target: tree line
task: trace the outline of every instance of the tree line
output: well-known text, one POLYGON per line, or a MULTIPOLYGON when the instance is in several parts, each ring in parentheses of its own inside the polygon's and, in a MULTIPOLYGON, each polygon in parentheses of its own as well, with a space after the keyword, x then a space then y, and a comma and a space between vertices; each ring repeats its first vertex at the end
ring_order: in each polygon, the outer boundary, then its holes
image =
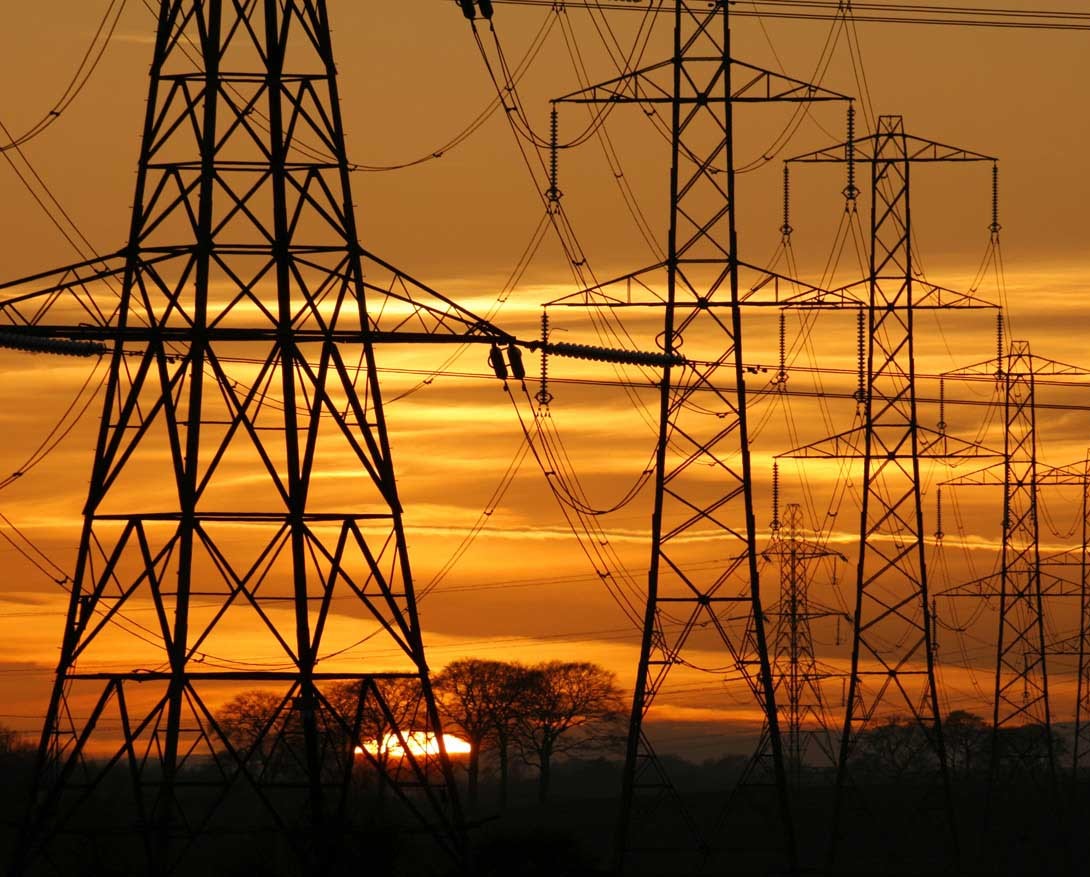
MULTIPOLYGON (((1050 749, 1054 757, 1063 754, 1067 748, 1064 739, 1054 733, 1050 734, 1043 725, 1029 724, 1001 728, 994 734, 990 723, 980 716, 966 710, 954 710, 947 715, 942 726, 947 767, 953 780, 979 780, 988 776, 993 760, 993 749, 1007 779, 1023 778, 1046 772, 1050 749)), ((936 768, 934 742, 930 739, 928 730, 912 717, 889 716, 858 734, 851 758, 851 767, 858 774, 895 781, 908 779, 915 774, 933 773, 936 768)))
MULTIPOLYGON (((464 766, 470 807, 477 805, 483 767, 495 767, 500 808, 506 806, 513 761, 537 771, 537 799, 543 802, 549 797, 553 768, 557 759, 614 747, 621 743, 628 712, 613 673, 594 663, 550 661, 532 665, 511 661, 465 659, 452 662, 431 679, 443 729, 470 743, 470 753, 454 762, 464 766)), ((420 681, 413 677, 392 677, 373 681, 371 689, 351 681, 333 683, 323 691, 331 716, 358 716, 359 738, 353 745, 380 744, 373 757, 380 763, 392 757, 382 746, 399 728, 403 734, 428 727, 420 681)), ((275 723, 284 721, 283 698, 277 692, 255 689, 236 694, 214 713, 217 722, 232 745, 266 776, 288 769, 286 753, 276 745, 286 735, 275 723)), ((341 736, 345 722, 327 722, 323 729, 326 736, 341 736)))

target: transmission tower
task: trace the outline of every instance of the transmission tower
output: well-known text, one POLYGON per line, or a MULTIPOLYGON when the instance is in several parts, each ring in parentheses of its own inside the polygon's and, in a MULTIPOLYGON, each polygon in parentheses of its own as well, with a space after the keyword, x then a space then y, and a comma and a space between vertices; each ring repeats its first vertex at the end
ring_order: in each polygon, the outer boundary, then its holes
POLYGON ((835 864, 847 830, 861 831, 861 820, 844 816, 850 788, 860 790, 860 783, 851 781, 853 753, 860 734, 879 716, 907 711, 924 735, 935 760, 943 798, 944 828, 956 857, 956 834, 936 688, 921 495, 920 459, 926 457, 945 459, 980 456, 977 448, 919 425, 915 380, 914 314, 919 310, 990 307, 978 299, 923 281, 914 262, 910 201, 910 168, 917 163, 995 161, 991 157, 906 134, 901 116, 879 116, 876 133, 856 139, 849 114, 849 140, 787 161, 847 163, 849 211, 856 209, 855 164, 869 164, 871 198, 869 271, 866 280, 818 297, 814 305, 862 309, 865 338, 861 339, 861 427, 790 452, 783 457, 862 459, 861 518, 850 675, 838 764, 829 861, 835 864))
POLYGON ((732 59, 727 5, 678 0, 674 8, 673 57, 558 99, 562 102, 640 104, 652 111, 663 105, 670 113, 671 148, 669 229, 666 261, 570 297, 562 303, 609 308, 620 301, 609 288, 623 283, 625 303, 662 308, 664 327, 657 341, 667 355, 683 351, 690 366, 666 369, 661 386, 648 593, 624 773, 618 845, 619 868, 638 866, 635 853, 645 847, 676 856, 699 851, 701 839, 653 822, 667 812, 658 805, 668 800, 674 819, 682 805, 672 782, 656 755, 648 725, 654 702, 665 690, 670 672, 698 647, 725 652, 734 672, 740 674, 768 720, 785 849, 793 860, 794 850, 781 743, 758 583, 743 365, 734 176, 734 108, 740 103, 844 100, 844 96, 732 59), (714 544, 732 559, 723 567, 710 569, 702 545, 714 544), (737 389, 723 388, 728 379, 737 389))
POLYGON ((1078 627, 1074 635, 1046 645, 1047 655, 1075 656, 1077 663, 1077 675, 1071 767, 1073 780, 1079 784, 1084 778, 1085 760, 1090 750, 1090 455, 1083 461, 1039 472, 1038 484, 1077 486, 1080 490, 1080 544, 1075 548, 1040 558, 1041 592, 1046 606, 1056 597, 1070 597, 1078 600, 1078 627), (1072 567, 1078 571, 1073 578, 1069 571, 1072 567))
POLYGON ((1039 488, 1046 484, 1080 484, 1084 474, 1072 467, 1054 468, 1040 466, 1037 455, 1035 382, 1038 377, 1081 377, 1089 373, 1081 367, 1035 356, 1026 341, 1012 340, 999 358, 948 373, 948 377, 995 375, 1001 393, 1004 416, 1004 455, 1001 463, 945 482, 961 486, 1003 486, 1002 551, 1000 573, 950 590, 950 595, 999 596, 999 620, 995 669, 990 777, 993 785, 1003 777, 1036 773, 1044 752, 1045 774, 1054 786, 1056 770, 1048 689, 1044 596, 1081 596, 1083 588, 1042 587, 1038 503, 1039 488), (1018 734, 1004 732, 1021 727, 1018 734))
POLYGON ((348 796, 363 761, 402 807, 385 811, 391 823, 421 825, 455 860, 464 858, 458 801, 429 683, 374 355, 376 341, 514 340, 359 248, 325 0, 163 0, 159 7, 129 241, 117 254, 6 286, 0 309, 16 346, 108 345, 111 364, 56 679, 41 740, 34 807, 14 870, 93 868, 103 872, 162 874, 203 867, 240 848, 266 851, 270 861, 295 863, 299 873, 322 873, 345 856, 345 831, 362 816, 348 796), (216 711, 231 696, 259 685, 273 697, 243 743, 216 711))
POLYGON ((1075 649, 1078 660, 1074 738, 1072 746, 1072 774, 1077 783, 1081 780, 1086 758, 1090 753, 1090 453, 1081 467, 1081 540, 1075 561, 1079 570, 1078 583, 1080 609, 1079 614, 1079 624, 1075 649))
MULTIPOLYGON (((798 503, 787 503, 781 520, 778 510, 778 485, 774 468, 773 536, 771 544, 761 552, 764 559, 778 562, 780 575, 779 601, 767 610, 766 616, 772 623, 772 671, 789 782, 795 788, 802 784, 810 744, 816 742, 828 764, 835 764, 827 705, 821 684, 833 674, 819 666, 813 646, 811 622, 824 618, 839 617, 841 613, 813 602, 809 594, 815 562, 822 558, 844 558, 838 552, 804 537, 802 510, 798 503)), ((763 739, 754 761, 767 757, 767 747, 763 739)))
MULTIPOLYGON (((949 481, 951 485, 1003 485, 1002 552, 999 573, 949 590, 950 596, 999 597, 999 607, 989 764, 987 821, 1001 839, 992 852, 997 855, 1010 841, 1000 823, 1016 803, 1006 792, 1014 788, 1019 801, 1025 801, 1026 781, 1042 785, 1046 797, 1041 806, 1049 808, 1055 816, 1049 822, 1058 839, 1036 853, 1043 866, 1058 845, 1062 857, 1069 853, 1066 822, 1059 806, 1052 707, 1049 694, 1048 655, 1064 651, 1046 639, 1046 598, 1080 597, 1080 635, 1077 642, 1082 643, 1081 614, 1086 605, 1084 584, 1073 587, 1060 578, 1043 587, 1038 506, 1039 489, 1046 484, 1081 484, 1085 493, 1085 472, 1074 467, 1054 468, 1041 466, 1037 456, 1036 381, 1038 377, 1080 377, 1089 374, 1084 368, 1034 356, 1027 341, 1011 340, 1004 351, 1002 324, 999 320, 997 359, 951 372, 950 376, 996 376, 1004 413, 1004 454, 1001 463, 949 481)), ((1079 654, 1080 687, 1076 698, 1082 698, 1081 679, 1085 659, 1079 654)))

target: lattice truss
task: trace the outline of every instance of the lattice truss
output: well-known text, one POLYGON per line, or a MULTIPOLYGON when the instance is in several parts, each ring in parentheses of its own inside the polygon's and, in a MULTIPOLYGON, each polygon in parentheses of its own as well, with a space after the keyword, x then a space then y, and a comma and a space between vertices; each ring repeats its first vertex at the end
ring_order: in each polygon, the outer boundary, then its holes
POLYGON ((984 449, 919 425, 915 381, 915 314, 922 309, 990 308, 988 302, 923 281, 914 263, 910 202, 910 169, 915 163, 995 161, 991 157, 906 134, 901 116, 880 116, 874 134, 796 157, 788 162, 844 162, 850 167, 846 196, 852 203, 858 194, 852 182, 854 164, 865 164, 870 170, 869 274, 862 281, 797 302, 799 306, 862 309, 865 332, 865 359, 860 394, 863 422, 859 427, 782 455, 803 458, 862 459, 861 513, 850 677, 840 748, 831 850, 835 859, 858 734, 883 715, 908 713, 925 736, 932 758, 919 761, 939 779, 951 838, 955 837, 935 678, 921 495, 920 459, 963 459, 992 455, 984 449))
POLYGON ((920 457, 945 459, 982 456, 981 449, 919 425, 916 414, 914 342, 914 314, 919 309, 978 308, 991 306, 976 298, 921 281, 913 267, 909 201, 909 166, 914 161, 992 161, 989 157, 905 135, 901 116, 880 116, 876 134, 789 160, 793 162, 865 162, 871 169, 870 264, 868 279, 812 298, 806 306, 862 308, 865 312, 866 352, 862 426, 784 455, 805 458, 862 458, 863 466, 861 545, 857 579, 857 618, 846 739, 857 723, 868 723, 886 698, 924 718, 929 729, 937 719, 929 635, 919 464, 920 457))
MULTIPOLYGON (((796 786, 801 783, 807 767, 814 763, 812 749, 815 745, 820 751, 817 761, 827 766, 836 764, 829 711, 822 685, 833 674, 818 662, 813 644, 812 621, 842 614, 811 601, 810 590, 820 560, 844 557, 820 542, 807 538, 804 532, 802 508, 796 502, 785 506, 782 522, 775 517, 772 543, 761 552, 763 558, 779 566, 779 598, 767 609, 766 616, 772 623, 772 674, 789 781, 796 786)), ((767 755, 768 744, 762 741, 757 758, 767 755)))
POLYGON ((794 281, 768 272, 756 272, 756 281, 742 292, 735 226, 733 113, 736 104, 847 100, 842 95, 732 59, 726 6, 678 1, 675 8, 673 58, 561 98, 560 102, 662 104, 671 112, 671 188, 666 261, 575 294, 553 304, 587 307, 615 316, 614 308, 658 308, 662 314, 654 339, 667 355, 681 354, 687 365, 667 368, 662 380, 647 607, 626 761, 620 837, 620 860, 645 846, 693 848, 693 837, 653 823, 663 812, 659 805, 668 800, 676 818, 681 805, 669 777, 656 756, 650 728, 656 699, 667 690, 672 671, 698 669, 707 655, 742 681, 757 708, 769 716, 781 804, 786 805, 786 791, 757 573, 741 331, 741 307, 749 294, 779 293, 781 280, 794 292, 794 281), (722 564, 706 563, 711 544, 717 556, 730 558, 722 564))
POLYGON ((1055 780, 1056 758, 1053 741, 1047 665, 1049 651, 1079 655, 1074 764, 1078 767, 1080 738, 1084 730, 1083 714, 1085 659, 1085 575, 1079 575, 1073 584, 1063 567, 1074 565, 1084 569, 1085 542, 1071 557, 1071 551, 1047 558, 1041 556, 1038 499, 1041 488, 1050 485, 1081 485, 1085 494, 1085 466, 1050 467, 1038 460, 1036 417, 1036 378, 1060 379, 1086 376, 1086 368, 1033 355, 1027 341, 1012 340, 999 358, 950 372, 949 377, 995 375, 1004 417, 1003 459, 998 463, 945 482, 955 486, 1000 486, 1003 493, 1002 550, 998 572, 947 590, 945 597, 998 598, 998 623, 994 681, 990 775, 992 783, 1013 774, 1038 773, 1043 761, 1043 774, 1055 780), (1046 599, 1079 598, 1080 632, 1072 642, 1057 644, 1046 641, 1046 599))
POLYGON ((219 827, 265 830, 314 873, 335 856, 353 776, 377 778, 456 853, 459 817, 448 764, 435 745, 437 730, 372 345, 375 341, 507 336, 358 247, 326 6, 323 0, 164 0, 160 5, 129 243, 115 255, 7 285, 0 308, 11 339, 108 345, 111 364, 71 598, 40 758, 37 814, 26 835, 24 857, 82 855, 93 846, 121 871, 166 871, 193 856, 219 827), (259 721, 241 737, 216 711, 232 695, 257 686, 272 692, 259 721), (143 843, 105 844, 94 839, 133 830, 143 843))

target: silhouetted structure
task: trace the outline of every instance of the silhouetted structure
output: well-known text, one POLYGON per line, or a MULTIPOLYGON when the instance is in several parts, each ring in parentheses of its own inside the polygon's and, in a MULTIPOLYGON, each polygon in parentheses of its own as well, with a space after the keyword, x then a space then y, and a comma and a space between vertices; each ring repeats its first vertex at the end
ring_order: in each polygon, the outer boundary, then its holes
POLYGON ((670 207, 666 261, 567 298, 563 303, 607 307, 615 301, 604 287, 619 283, 638 290, 635 304, 663 308, 663 329, 658 341, 667 355, 683 352, 692 366, 668 367, 662 379, 646 614, 630 724, 618 840, 619 868, 631 864, 637 851, 670 850, 671 855, 703 854, 705 843, 683 807, 648 734, 647 722, 657 696, 669 687, 669 673, 695 648, 722 650, 768 718, 777 799, 787 860, 794 861, 794 843, 758 578, 742 340, 736 221, 733 113, 736 103, 844 100, 842 95, 732 59, 727 5, 676 0, 673 57, 558 99, 562 102, 661 105, 670 112, 670 207), (695 546, 714 538, 731 560, 724 568, 709 567, 695 546), (653 822, 663 800, 684 826, 668 829, 653 822))
POLYGON ((71 599, 39 755, 36 807, 26 828, 17 869, 92 863, 124 873, 164 873, 210 860, 221 831, 266 838, 268 855, 319 874, 341 855, 354 758, 371 759, 404 806, 401 818, 420 825, 457 860, 463 853, 457 793, 441 745, 421 748, 411 741, 437 740, 438 720, 428 678, 372 343, 464 338, 492 343, 513 340, 359 248, 325 1, 162 0, 159 9, 129 243, 112 257, 32 279, 36 292, 7 299, 1 309, 23 337, 109 344, 111 365, 71 599), (237 748, 214 717, 215 706, 243 687, 257 685, 275 690, 277 708, 246 752, 237 748), (366 746, 354 754, 365 714, 382 715, 403 756, 383 762, 366 746), (393 718, 383 687, 398 680, 414 686, 419 698, 408 720, 393 718), (350 707, 331 702, 329 690, 348 683, 358 691, 350 707), (276 755, 250 760, 253 750, 276 755))
POLYGON ((829 862, 836 863, 843 837, 859 827, 859 820, 845 815, 855 737, 883 713, 907 711, 925 732, 943 792, 940 806, 956 858, 956 837, 935 680, 921 492, 920 458, 953 458, 979 456, 976 448, 920 426, 917 415, 914 332, 915 311, 927 308, 941 309, 990 307, 984 301, 922 281, 914 262, 910 202, 910 168, 917 163, 995 161, 991 157, 906 134, 901 116, 879 116, 876 133, 856 139, 849 114, 849 140, 787 161, 847 163, 848 168, 847 209, 855 210, 854 166, 859 163, 870 167, 869 274, 862 282, 816 296, 811 306, 862 308, 864 318, 859 399, 864 420, 860 427, 794 451, 784 456, 861 459, 863 463, 861 519, 851 666, 838 767, 829 862))

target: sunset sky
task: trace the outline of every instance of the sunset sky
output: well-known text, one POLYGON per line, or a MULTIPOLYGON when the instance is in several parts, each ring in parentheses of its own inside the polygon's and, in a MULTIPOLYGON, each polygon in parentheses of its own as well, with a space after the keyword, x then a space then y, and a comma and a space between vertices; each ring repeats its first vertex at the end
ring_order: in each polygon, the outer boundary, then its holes
MULTIPOLYGON (((532 431, 538 362, 530 357, 529 397, 487 375, 486 348, 379 349, 392 446, 432 667, 463 657, 596 660, 615 671, 626 690, 634 678, 638 635, 570 530, 525 442, 520 421, 532 431), (481 530, 432 590, 429 586, 479 521, 481 530), (512 464, 518 470, 497 502, 493 497, 512 464)), ((439 158, 385 173, 364 168, 408 163, 436 152, 489 106, 496 94, 466 20, 446 0, 330 1, 342 101, 362 243, 366 248, 521 337, 536 337, 542 305, 578 288, 554 235, 547 230, 515 289, 504 288, 543 219, 544 207, 502 110, 439 158)), ((904 115, 908 132, 1000 158, 1003 279, 986 270, 976 293, 1003 304, 1010 337, 1029 340, 1036 355, 1090 367, 1087 233, 1090 33, 871 25, 857 27, 864 77, 854 75, 847 35, 838 30, 822 85, 857 96, 862 130, 872 113, 904 115)), ((31 177, 26 158, 69 218, 100 253, 125 244, 150 55, 154 3, 129 0, 109 46, 83 91, 47 130, 0 163, 0 278, 14 278, 82 259, 19 180, 31 177)), ((655 393, 645 373, 551 360, 554 383, 549 417, 592 506, 610 508, 644 476, 653 455, 655 393), (618 376, 644 384, 629 395, 614 384, 618 376)), ((12 8, 0 37, 0 123, 16 138, 49 113, 85 51, 108 3, 41 0, 12 8)), ((0 544, 0 723, 35 733, 45 707, 66 607, 66 593, 5 543, 0 544)), ((967 291, 988 251, 992 168, 984 163, 914 169, 913 214, 922 266, 932 282, 967 291)), ((844 139, 844 109, 830 104, 813 109, 788 143, 767 154, 791 115, 781 108, 742 108, 737 117, 739 164, 767 156, 738 180, 739 256, 749 264, 769 264, 781 239, 782 159, 844 139)), ((547 137, 549 100, 580 88, 567 47, 577 45, 591 82, 617 75, 603 46, 602 19, 573 8, 562 21, 549 9, 498 5, 493 23, 508 64, 516 69, 539 34, 543 41, 518 90, 535 132, 547 137)), ((68 573, 73 565, 100 403, 98 399, 45 461, 0 490, 0 512, 68 573)), ((562 200, 593 276, 603 280, 658 261, 619 196, 618 176, 593 138, 560 156, 562 200)), ((64 415, 85 381, 96 386, 107 365, 5 351, 0 352, 0 476, 19 470, 64 415)), ((782 462, 783 501, 804 503, 810 528, 821 526, 850 561, 817 573, 811 596, 826 606, 848 606, 858 522, 850 467, 782 462)), ((767 544, 773 457, 853 425, 854 401, 768 394, 754 402, 753 441, 759 544, 767 544)), ((995 568, 1001 493, 993 489, 944 490, 944 545, 928 555, 936 591, 995 568)), ((948 602, 938 610, 949 628, 939 633, 944 705, 986 711, 995 614, 948 602)), ((793 252, 801 279, 819 284, 843 209, 843 167, 806 165, 792 170, 793 252)), ((664 246, 668 187, 666 144, 638 107, 620 107, 606 125, 627 182, 660 246, 664 246)), ((732 31, 738 58, 811 80, 832 25, 738 18, 732 31)), ((921 316, 917 369, 932 376, 995 357, 994 315, 988 311, 921 316)), ((724 718, 754 722, 755 709, 712 674, 688 673, 668 704, 679 746, 700 754, 724 718)), ((638 606, 646 579, 651 489, 646 485, 621 510, 595 519, 604 534, 587 543, 610 553, 612 580, 638 606)), ((793 390, 816 391, 812 367, 854 369, 854 314, 788 318, 793 390)), ((1085 377, 1073 389, 1040 386, 1039 444, 1041 462, 1058 466, 1084 458, 1088 442, 1085 377)), ((1001 445, 1001 432, 985 406, 994 385, 946 383, 950 433, 1001 445)), ((1057 488, 1043 498, 1042 550, 1070 549, 1079 535, 1078 492, 1057 488)), ((776 364, 776 313, 747 315, 744 358, 754 364, 776 364)), ((558 340, 613 345, 579 311, 554 309, 558 340)), ((814 625, 820 656, 831 667, 845 666, 847 629, 829 620, 814 625)), ((1052 676, 1060 721, 1071 720, 1072 662, 1061 658, 1052 676)), ((614 37, 627 54, 642 15, 610 13, 614 37)), ((569 105, 561 110, 561 141, 587 127, 587 109, 569 105)), ((670 17, 661 15, 644 62, 667 58, 670 17)), ((929 463, 925 499, 933 532, 936 484, 957 475, 929 463)), ((1075 630, 1071 607, 1056 607, 1049 618, 1057 638, 1075 630)), ((657 330, 647 316, 630 318, 629 330, 650 349, 657 330)), ((859 265, 849 246, 832 281, 857 280, 859 265)), ((826 390, 851 393, 854 375, 824 376, 826 390)), ((775 602, 778 571, 763 567, 765 603, 775 602)), ((920 397, 938 399, 938 381, 920 381, 920 397)), ((497 64, 496 42, 480 28, 488 59, 497 64)), ((1084 11, 1076 0, 1052 0, 1049 8, 1084 11)), ((920 406, 929 425, 939 422, 937 403, 920 406)), ((1006 7, 1036 10, 1028 0, 1008 0, 1006 7)))

